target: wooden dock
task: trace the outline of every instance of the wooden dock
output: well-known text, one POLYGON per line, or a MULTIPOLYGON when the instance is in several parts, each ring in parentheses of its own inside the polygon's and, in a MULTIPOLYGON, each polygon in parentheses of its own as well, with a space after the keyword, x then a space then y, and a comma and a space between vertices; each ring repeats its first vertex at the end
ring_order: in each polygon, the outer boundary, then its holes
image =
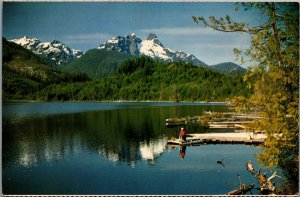
POLYGON ((189 134, 190 138, 188 136, 185 142, 183 142, 177 139, 173 139, 168 141, 168 144, 183 145, 189 145, 210 144, 252 144, 256 145, 260 144, 264 142, 266 138, 266 134, 255 134, 252 132, 236 132, 232 133, 209 133, 193 134, 189 134))
POLYGON ((169 127, 185 125, 189 124, 193 124, 198 123, 200 122, 200 118, 195 116, 196 117, 188 117, 190 116, 183 118, 170 118, 166 119, 166 126, 169 127))
POLYGON ((252 128, 255 121, 261 118, 261 116, 259 116, 255 113, 247 113, 247 114, 232 112, 204 112, 204 114, 201 118, 201 123, 207 127, 210 128, 230 128, 242 130, 255 130, 252 128))
MULTIPOLYGON (((254 113, 249 113, 225 112, 205 112, 201 117, 189 118, 196 123, 200 123, 205 126, 209 128, 231 128, 235 129, 235 132, 227 133, 208 133, 190 134, 187 137, 185 143, 175 138, 168 141, 168 144, 179 145, 183 145, 208 144, 219 144, 223 143, 234 144, 260 144, 264 142, 267 137, 262 131, 258 131, 253 127, 253 123, 257 120, 261 118, 258 114, 254 113)), ((187 122, 180 119, 174 118, 176 119, 168 119, 165 121, 174 123, 181 122, 187 122)))
POLYGON ((264 142, 266 138, 266 134, 255 134, 252 132, 235 132, 233 133, 213 133, 193 134, 189 134, 192 136, 187 138, 187 141, 194 141, 198 143, 201 141, 201 143, 210 143, 217 144, 221 143, 238 144, 260 144, 264 142))

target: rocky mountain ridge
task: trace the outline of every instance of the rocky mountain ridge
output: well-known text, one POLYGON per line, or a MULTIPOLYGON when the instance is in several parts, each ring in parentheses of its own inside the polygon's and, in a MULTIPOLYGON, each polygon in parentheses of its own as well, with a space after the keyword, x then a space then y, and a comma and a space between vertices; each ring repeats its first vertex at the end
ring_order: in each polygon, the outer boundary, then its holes
POLYGON ((69 48, 69 47, 59 41, 55 40, 54 40, 50 42, 42 42, 39 40, 35 38, 29 38, 25 36, 24 37, 16 39, 10 40, 9 41, 17 44, 29 50, 38 55, 42 55, 51 60, 54 61, 57 66, 62 66, 72 61, 73 60, 80 58, 83 53, 82 51, 69 48))
MULTIPOLYGON (((99 45, 96 50, 103 51, 101 52, 109 51, 131 56, 137 56, 144 55, 163 62, 178 62, 191 63, 195 65, 210 68, 217 71, 228 74, 233 75, 245 72, 245 69, 231 62, 226 62, 215 65, 208 66, 208 65, 201 61, 193 55, 180 51, 176 51, 166 47, 162 43, 154 33, 150 33, 145 41, 141 39, 134 33, 123 36, 116 36, 99 45)), ((29 38, 25 36, 21 38, 10 40, 10 42, 13 42, 29 50, 38 55, 40 55, 54 62, 59 67, 64 67, 77 60, 84 54, 82 51, 69 48, 69 47, 59 41, 55 40, 51 42, 42 42, 35 38, 29 38)), ((87 64, 84 62, 90 62, 94 65, 109 63, 106 67, 104 73, 111 65, 111 60, 107 61, 103 56, 104 54, 93 53, 100 57, 89 57, 89 59, 83 62, 79 60, 78 64, 87 64)), ((117 62, 113 62, 114 70, 117 65, 120 60, 114 60, 117 62)), ((113 55, 110 59, 119 57, 121 55, 113 55)), ((97 75, 101 76, 103 75, 99 73, 97 75)), ((68 70, 72 70, 72 68, 68 68, 68 70)), ((78 72, 78 68, 74 70, 78 72)))
POLYGON ((176 51, 166 47, 161 43, 156 35, 151 32, 145 41, 136 36, 137 35, 133 33, 125 36, 117 36, 113 37, 104 43, 100 45, 97 49, 103 50, 116 51, 126 53, 137 56, 138 55, 145 55, 161 61, 168 62, 172 62, 181 61, 187 63, 193 63, 194 65, 207 67, 207 65, 203 62, 198 59, 193 55, 180 51, 176 51))

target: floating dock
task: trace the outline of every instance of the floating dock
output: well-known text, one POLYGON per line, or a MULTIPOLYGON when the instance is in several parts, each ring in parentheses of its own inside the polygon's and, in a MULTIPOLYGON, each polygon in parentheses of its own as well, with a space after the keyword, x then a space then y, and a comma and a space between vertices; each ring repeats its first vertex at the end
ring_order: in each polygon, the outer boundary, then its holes
POLYGON ((188 134, 190 135, 185 142, 183 142, 179 140, 170 140, 169 139, 168 144, 186 145, 203 144, 256 144, 254 145, 260 144, 264 142, 266 138, 266 134, 255 134, 252 132, 242 132, 238 133, 234 132, 235 133, 213 133, 193 134, 188 134))
MULTIPOLYGON (((186 137, 186 141, 182 141, 178 139, 173 138, 167 142, 168 144, 179 145, 186 145, 209 144, 220 144, 224 143, 231 144, 255 144, 255 145, 263 143, 266 140, 267 136, 260 131, 256 131, 253 125, 254 121, 263 118, 257 114, 259 113, 249 113, 225 112, 212 112, 204 112, 204 115, 199 117, 188 117, 188 120, 190 120, 194 123, 200 123, 208 128, 212 128, 216 129, 221 128, 231 128, 235 130, 235 132, 227 133, 206 133, 190 134, 186 137)), ((186 123, 187 119, 170 118, 165 121, 175 124, 176 123, 186 123)))
POLYGON ((233 129, 244 128, 242 129, 249 128, 245 125, 252 124, 253 124, 253 121, 225 121, 223 122, 207 122, 208 127, 211 128, 235 128, 233 129))

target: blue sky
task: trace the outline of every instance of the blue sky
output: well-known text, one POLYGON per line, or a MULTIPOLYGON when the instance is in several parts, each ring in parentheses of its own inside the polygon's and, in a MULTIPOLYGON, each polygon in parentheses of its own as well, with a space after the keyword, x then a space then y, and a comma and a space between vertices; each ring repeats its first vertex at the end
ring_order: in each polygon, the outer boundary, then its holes
POLYGON ((3 2, 3 36, 7 39, 12 39, 25 36, 38 38, 42 41, 51 41, 55 39, 60 41, 73 48, 85 51, 89 49, 95 48, 110 38, 117 35, 126 35, 134 32, 142 39, 146 39, 149 33, 155 33, 164 46, 175 50, 182 51, 193 54, 199 59, 210 65, 228 61, 239 63, 239 61, 235 61, 235 57, 233 53, 233 48, 246 48, 249 44, 250 38, 248 35, 239 33, 224 33, 201 27, 192 21, 192 16, 224 16, 227 14, 238 20, 252 24, 258 24, 262 22, 261 15, 257 12, 234 11, 234 3, 190 2, 191 3, 179 2, 81 2, 20 2, 16 3, 10 2, 3 2))

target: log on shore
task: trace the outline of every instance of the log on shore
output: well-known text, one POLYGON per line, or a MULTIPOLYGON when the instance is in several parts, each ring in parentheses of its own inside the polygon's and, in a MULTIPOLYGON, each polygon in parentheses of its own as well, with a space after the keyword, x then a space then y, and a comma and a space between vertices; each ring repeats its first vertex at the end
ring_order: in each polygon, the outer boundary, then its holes
POLYGON ((252 175, 256 177, 257 180, 260 185, 260 189, 262 193, 267 194, 272 194, 275 192, 276 188, 273 181, 272 180, 276 177, 282 178, 279 176, 278 176, 276 171, 268 178, 267 179, 266 173, 261 173, 261 171, 260 169, 256 171, 251 161, 248 161, 246 164, 247 171, 251 172, 252 175))
POLYGON ((244 188, 237 189, 229 192, 225 195, 240 195, 245 194, 250 191, 254 188, 254 184, 250 184, 250 185, 244 188))

